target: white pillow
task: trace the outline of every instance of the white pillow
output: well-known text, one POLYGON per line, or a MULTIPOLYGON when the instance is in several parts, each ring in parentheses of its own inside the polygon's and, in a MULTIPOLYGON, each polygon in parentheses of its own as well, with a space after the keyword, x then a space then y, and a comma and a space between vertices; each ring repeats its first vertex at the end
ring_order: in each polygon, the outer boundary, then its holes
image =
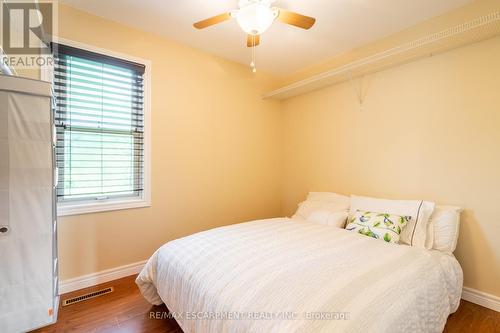
POLYGON ((345 210, 343 211, 333 212, 326 210, 318 210, 313 212, 312 212, 306 220, 308 222, 323 224, 340 228, 344 228, 348 216, 348 212, 345 210))
POLYGON ((335 203, 345 206, 347 210, 348 209, 350 205, 350 197, 348 196, 343 195, 331 192, 309 192, 309 193, 306 200, 314 200, 335 203))
POLYGON ((434 237, 433 247, 431 248, 447 253, 452 254, 456 248, 459 233, 460 213, 462 208, 451 206, 436 206, 430 218, 429 226, 431 227, 434 237))
POLYGON ((351 198, 350 215, 354 215, 358 210, 362 210, 376 212, 383 212, 403 216, 411 216, 412 218, 402 232, 400 236, 400 243, 423 248, 431 249, 433 245, 433 234, 427 234, 429 218, 433 212, 435 204, 431 202, 414 200, 397 200, 379 199, 352 195, 351 198))
POLYGON ((311 192, 308 196, 306 201, 301 202, 298 206, 296 213, 291 218, 302 219, 307 220, 310 215, 315 211, 325 210, 331 212, 348 211, 350 204, 350 199, 349 197, 333 193, 323 192, 311 192))

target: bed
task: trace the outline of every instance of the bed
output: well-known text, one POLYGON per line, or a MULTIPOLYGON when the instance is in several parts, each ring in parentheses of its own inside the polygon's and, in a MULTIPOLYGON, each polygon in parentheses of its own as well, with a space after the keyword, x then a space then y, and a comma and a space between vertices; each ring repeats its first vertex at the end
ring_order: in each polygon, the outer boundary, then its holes
POLYGON ((152 304, 165 304, 185 332, 442 332, 448 316, 458 308, 462 286, 462 270, 454 256, 436 251, 383 242, 339 228, 287 218, 277 218, 226 226, 202 232, 169 242, 156 251, 146 264, 136 281, 144 297, 152 304))

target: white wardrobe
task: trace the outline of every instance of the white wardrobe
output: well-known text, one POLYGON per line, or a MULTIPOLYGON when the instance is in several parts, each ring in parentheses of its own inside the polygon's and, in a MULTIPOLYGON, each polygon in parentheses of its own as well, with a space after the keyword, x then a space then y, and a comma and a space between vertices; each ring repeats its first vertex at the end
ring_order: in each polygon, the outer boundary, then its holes
POLYGON ((57 317, 58 299, 57 235, 55 186, 57 181, 57 173, 54 165, 54 147, 56 138, 54 137, 51 87, 49 83, 0 74, 0 332, 24 332, 54 323, 57 317))

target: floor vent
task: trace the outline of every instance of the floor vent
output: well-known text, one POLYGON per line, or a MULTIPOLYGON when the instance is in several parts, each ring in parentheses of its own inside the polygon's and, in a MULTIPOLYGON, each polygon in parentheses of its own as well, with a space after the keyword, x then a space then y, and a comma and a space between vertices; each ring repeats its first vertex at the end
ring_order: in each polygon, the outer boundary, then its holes
POLYGON ((86 294, 74 297, 64 300, 63 301, 62 306, 66 306, 83 301, 93 298, 108 294, 114 291, 114 287, 109 287, 104 289, 96 291, 86 294))

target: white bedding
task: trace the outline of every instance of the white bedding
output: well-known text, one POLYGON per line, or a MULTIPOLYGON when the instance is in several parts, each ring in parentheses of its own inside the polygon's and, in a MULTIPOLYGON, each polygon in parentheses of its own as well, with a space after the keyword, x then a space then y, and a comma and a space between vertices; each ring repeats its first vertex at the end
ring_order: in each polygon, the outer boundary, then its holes
POLYGON ((144 297, 153 304, 165 303, 170 311, 177 314, 176 319, 185 332, 396 332, 442 332, 449 314, 458 308, 462 286, 462 270, 454 257, 440 252, 388 243, 341 229, 314 223, 307 223, 284 218, 245 223, 213 229, 169 242, 156 251, 146 264, 136 281, 144 297), (222 320, 224 316, 240 319, 222 320))

